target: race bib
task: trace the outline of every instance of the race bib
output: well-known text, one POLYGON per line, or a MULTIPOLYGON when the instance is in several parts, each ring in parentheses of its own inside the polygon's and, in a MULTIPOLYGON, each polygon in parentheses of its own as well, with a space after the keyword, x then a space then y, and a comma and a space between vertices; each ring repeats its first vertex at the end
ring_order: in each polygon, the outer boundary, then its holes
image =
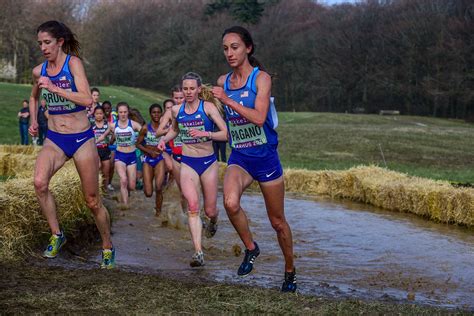
MULTIPOLYGON (((75 109, 76 105, 72 102, 56 94, 52 93, 45 89, 42 89, 42 96, 46 101, 48 105, 48 110, 53 113, 55 112, 70 111, 75 109)), ((67 91, 72 91, 71 87, 71 83, 65 78, 60 78, 62 79, 52 81, 52 83, 58 87, 67 91)))
POLYGON ((260 127, 250 122, 247 119, 240 117, 229 118, 229 131, 231 139, 231 147, 237 149, 244 148, 248 148, 262 145, 267 143, 267 139, 263 127, 260 127))
MULTIPOLYGON (((178 137, 180 137, 182 143, 187 144, 194 144, 207 141, 208 139, 207 137, 199 138, 194 138, 189 135, 189 130, 193 129, 201 131, 205 131, 205 127, 204 122, 201 118, 196 120, 191 120, 183 122, 178 123, 179 129, 179 133, 178 137)), ((176 145, 176 141, 175 139, 175 143, 176 145)))

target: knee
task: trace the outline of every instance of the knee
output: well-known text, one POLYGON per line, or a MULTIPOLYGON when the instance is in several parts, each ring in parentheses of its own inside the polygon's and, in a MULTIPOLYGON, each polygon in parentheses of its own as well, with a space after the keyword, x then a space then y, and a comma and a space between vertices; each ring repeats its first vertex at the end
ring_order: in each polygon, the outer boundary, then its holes
POLYGON ((287 223, 285 219, 283 218, 272 218, 274 219, 270 219, 273 229, 278 233, 280 233, 284 231, 287 226, 287 223))
POLYGON ((120 186, 123 187, 127 187, 128 183, 127 179, 125 178, 120 178, 120 186))
POLYGON ((98 195, 94 194, 89 195, 85 196, 86 205, 94 214, 95 215, 99 212, 101 205, 101 203, 98 195))
POLYGON ((217 208, 207 208, 206 210, 205 208, 205 213, 207 217, 211 218, 215 218, 219 215, 218 214, 217 208))
POLYGON ((153 195, 153 191, 150 189, 146 189, 145 188, 144 193, 146 197, 151 197, 153 195))
POLYGON ((231 216, 236 215, 240 210, 240 202, 237 198, 226 196, 224 196, 224 206, 228 215, 231 216))
POLYGON ((45 178, 35 177, 34 180, 34 187, 37 194, 42 195, 46 194, 48 190, 48 186, 49 182, 45 178))
POLYGON ((190 216, 195 215, 195 214, 199 215, 200 209, 199 205, 199 201, 189 201, 188 199, 188 212, 190 216))

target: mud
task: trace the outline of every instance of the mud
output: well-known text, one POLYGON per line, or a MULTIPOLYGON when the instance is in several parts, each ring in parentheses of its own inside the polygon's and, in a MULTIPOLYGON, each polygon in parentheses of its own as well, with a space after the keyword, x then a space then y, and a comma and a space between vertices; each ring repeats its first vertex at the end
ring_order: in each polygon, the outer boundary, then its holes
MULTIPOLYGON (((286 215, 293 231, 299 292, 330 297, 414 302, 433 306, 474 310, 474 237, 471 230, 456 226, 433 223, 410 214, 388 212, 358 203, 336 201, 320 198, 291 195, 285 199, 286 215)), ((229 221, 222 206, 222 195, 218 201, 220 216, 218 233, 211 239, 203 238, 206 265, 201 268, 192 268, 188 265, 193 252, 185 215, 180 208, 176 188, 171 188, 165 194, 163 212, 159 217, 155 217, 153 198, 148 199, 140 192, 131 193, 131 210, 120 210, 114 197, 106 199, 106 204, 113 214, 113 241, 117 251, 117 264, 120 269, 162 275, 173 278, 201 281, 214 281, 252 285, 269 288, 278 288, 282 281, 284 264, 275 234, 268 220, 262 197, 258 194, 246 194, 241 202, 248 214, 252 231, 262 253, 256 261, 254 272, 245 278, 237 278, 236 271, 242 259, 242 244, 229 221)), ((74 249, 65 252, 58 260, 48 261, 44 264, 71 267, 77 266, 95 268, 100 260, 98 248, 85 250, 74 249)))

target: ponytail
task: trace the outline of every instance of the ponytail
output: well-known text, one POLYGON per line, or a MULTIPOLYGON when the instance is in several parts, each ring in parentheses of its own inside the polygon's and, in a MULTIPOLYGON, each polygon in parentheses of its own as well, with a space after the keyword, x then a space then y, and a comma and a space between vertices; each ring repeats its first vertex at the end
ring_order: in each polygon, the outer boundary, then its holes
POLYGON ((206 85, 202 85, 201 87, 201 91, 199 94, 199 98, 205 101, 207 101, 213 103, 214 105, 218 110, 221 116, 224 116, 224 110, 222 105, 220 101, 216 98, 214 96, 212 92, 211 86, 206 85))

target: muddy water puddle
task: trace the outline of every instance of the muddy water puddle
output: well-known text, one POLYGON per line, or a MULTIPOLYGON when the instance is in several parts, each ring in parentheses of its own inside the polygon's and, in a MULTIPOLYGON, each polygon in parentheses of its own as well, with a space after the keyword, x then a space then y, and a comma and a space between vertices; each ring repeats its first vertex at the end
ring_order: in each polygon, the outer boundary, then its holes
MULTIPOLYGON (((474 235, 472 230, 430 222, 413 215, 382 211, 363 204, 310 197, 287 196, 285 203, 287 219, 292 227, 299 289, 301 293, 338 297, 408 301, 438 306, 474 309, 474 235)), ((222 195, 218 201, 220 216, 218 233, 211 239, 203 238, 206 266, 192 269, 189 265, 193 250, 184 215, 177 201, 177 192, 172 189, 165 195, 164 210, 160 218, 154 215, 152 199, 146 199, 141 192, 133 192, 131 199, 132 209, 120 211, 115 201, 109 199, 106 204, 114 213, 113 241, 117 251, 117 264, 122 269, 162 274, 173 277, 245 284, 274 288, 281 286, 284 264, 275 234, 268 220, 262 196, 255 194, 246 194, 242 199, 242 205, 251 220, 250 227, 262 251, 256 262, 254 272, 245 278, 237 277, 236 272, 243 256, 240 252, 241 242, 230 223, 222 206, 222 195)), ((88 261, 99 262, 98 250, 93 250, 85 256, 88 261)))

